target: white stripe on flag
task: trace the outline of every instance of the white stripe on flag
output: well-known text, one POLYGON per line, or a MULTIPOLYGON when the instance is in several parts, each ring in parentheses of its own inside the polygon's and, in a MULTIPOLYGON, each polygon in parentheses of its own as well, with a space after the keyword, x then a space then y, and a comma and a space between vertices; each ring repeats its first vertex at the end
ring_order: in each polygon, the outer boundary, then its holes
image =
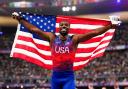
POLYGON ((76 53, 75 57, 87 57, 91 55, 93 53, 91 52, 89 53, 76 53))
POLYGON ((93 57, 101 53, 104 53, 105 49, 105 48, 101 50, 100 50, 97 52, 91 55, 93 56, 90 57, 93 57))
POLYGON ((82 44, 78 44, 78 48, 88 48, 97 47, 95 46, 99 45, 100 42, 96 42, 94 43, 82 44))
POLYGON ((17 40, 17 44, 21 44, 21 45, 25 44, 25 45, 33 48, 36 49, 39 53, 50 56, 51 55, 51 51, 48 51, 42 50, 36 47, 38 46, 35 45, 31 42, 29 42, 21 40, 17 40))
POLYGON ((107 33, 112 33, 116 30, 115 29, 111 29, 106 32, 100 35, 94 37, 92 38, 102 37, 107 33))
MULTIPOLYGON (((84 44, 80 44, 79 43, 78 48, 84 48, 97 47, 94 45, 97 45, 101 42, 93 42, 95 43, 84 44)), ((42 44, 46 46, 50 46, 49 43, 50 42, 44 41, 39 39, 33 38, 33 41, 37 44, 41 44, 42 46, 42 44)), ((32 38, 32 35, 27 33, 28 32, 24 32, 20 31, 19 34, 20 35, 25 37, 29 37, 32 38)), ((106 37, 102 39, 102 41, 109 40, 110 40, 112 36, 106 36, 106 37)))
MULTIPOLYGON (((96 48, 98 49, 96 49, 92 52, 88 53, 76 53, 75 57, 88 57, 92 55, 93 54, 94 56, 93 52, 96 52, 94 51, 104 47, 106 47, 109 43, 110 42, 106 42, 108 43, 102 44, 98 47, 96 48)), ((107 48, 103 48, 105 49, 107 48)), ((97 51, 96 53, 98 53, 97 51)), ((102 50, 103 50, 103 49, 102 48, 102 50)))
POLYGON ((72 65, 76 66, 83 65, 89 62, 89 58, 88 60, 78 62, 74 62, 74 64, 72 65))
POLYGON ((41 57, 38 55, 34 53, 23 49, 15 48, 14 49, 15 54, 16 53, 20 53, 25 55, 28 56, 29 56, 36 59, 41 61, 42 62, 46 64, 52 65, 52 60, 46 60, 41 57))
POLYGON ((101 44, 96 48, 98 49, 108 46, 109 42, 106 43, 102 44, 101 44))
MULTIPOLYGON (((103 25, 95 25, 83 24, 70 24, 70 28, 77 29, 77 28, 82 29, 80 30, 87 28, 85 29, 90 29, 90 30, 98 28, 103 27, 103 25)), ((59 23, 56 23, 56 27, 59 28, 59 23)))
MULTIPOLYGON (((35 49, 40 53, 44 55, 51 56, 51 51, 41 50, 36 47, 33 43, 20 40, 17 40, 17 44, 22 44, 20 45, 25 44, 27 46, 31 47, 35 49)), ((91 55, 93 53, 76 53, 75 57, 87 57, 91 55)))
POLYGON ((27 32, 21 31, 19 32, 19 36, 22 35, 20 36, 28 37, 32 38, 35 43, 38 44, 42 44, 42 43, 46 46, 50 46, 49 43, 50 42, 44 41, 39 39, 33 38, 32 34, 27 32))
POLYGON ((10 57, 13 57, 14 50, 18 36, 20 29, 21 24, 18 23, 17 28, 16 34, 14 40, 12 47, 11 54, 10 52, 10 57))
POLYGON ((86 44, 78 44, 78 48, 90 48, 98 46, 102 41, 106 41, 111 39, 113 37, 111 36, 107 36, 105 37, 99 42, 90 43, 86 44))

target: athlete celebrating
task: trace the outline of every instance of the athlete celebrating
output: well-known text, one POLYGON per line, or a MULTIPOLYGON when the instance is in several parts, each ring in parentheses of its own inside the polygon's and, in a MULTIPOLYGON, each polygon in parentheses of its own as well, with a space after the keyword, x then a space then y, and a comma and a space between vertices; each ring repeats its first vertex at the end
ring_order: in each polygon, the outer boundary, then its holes
MULTIPOLYGON (((76 34, 72 36, 70 36, 68 35, 70 28, 70 23, 67 21, 61 21, 59 25, 59 35, 55 35, 54 33, 49 32, 45 32, 41 30, 27 21, 22 18, 19 14, 15 12, 15 13, 12 14, 12 17, 17 20, 21 23, 28 29, 33 32, 34 32, 40 36, 41 37, 46 39, 50 44, 52 56, 53 65, 53 69, 51 83, 51 88, 54 89, 75 89, 75 81, 73 69, 73 60, 75 59, 75 55, 77 47, 79 43, 90 39, 91 38, 99 35, 102 34, 108 30, 108 29, 113 28, 119 24, 117 23, 111 24, 104 27, 99 28, 87 33, 83 34, 76 34)), ((113 20, 118 20, 117 16, 116 19, 113 20)))

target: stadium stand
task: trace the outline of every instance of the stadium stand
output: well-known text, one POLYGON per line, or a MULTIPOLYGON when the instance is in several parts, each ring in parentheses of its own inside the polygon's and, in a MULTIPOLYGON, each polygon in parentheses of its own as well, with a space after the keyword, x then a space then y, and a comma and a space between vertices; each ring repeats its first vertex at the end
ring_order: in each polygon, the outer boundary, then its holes
MULTIPOLYGON (((108 48, 111 48, 107 50, 106 51, 103 57, 98 58, 89 63, 86 67, 80 70, 75 72, 76 76, 76 80, 77 86, 87 86, 91 83, 95 86, 109 86, 114 85, 116 79, 121 87, 124 83, 124 85, 127 86, 127 84, 125 85, 128 81, 128 59, 127 61, 128 57, 128 41, 127 43, 128 38, 127 33, 128 35, 127 29, 128 31, 128 26, 127 24, 123 24, 123 25, 119 27, 120 28, 116 30, 115 35, 110 44, 108 48), (123 44, 124 48, 122 50, 122 46, 123 44), (113 48, 117 46, 119 47, 117 48, 113 48)), ((49 86, 50 80, 51 71, 47 70, 37 66, 37 65, 18 59, 16 59, 10 58, 8 53, 2 53, 2 51, 1 51, 0 56, 0 84, 1 86, 11 84, 31 84, 31 86, 33 86, 32 84, 36 84, 36 86, 49 86)), ((13 33, 10 34, 6 33, 1 36, 0 37, 0 50, 7 50, 11 50, 11 48, 14 38, 15 34, 13 33)), ((47 87, 43 89, 49 89, 47 87)))

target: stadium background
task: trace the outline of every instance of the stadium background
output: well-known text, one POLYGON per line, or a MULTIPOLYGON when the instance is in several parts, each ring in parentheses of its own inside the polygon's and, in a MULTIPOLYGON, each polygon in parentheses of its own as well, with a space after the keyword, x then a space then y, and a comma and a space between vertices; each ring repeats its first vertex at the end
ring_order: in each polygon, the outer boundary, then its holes
POLYGON ((98 58, 93 61, 87 66, 81 70, 76 72, 75 71, 76 77, 76 79, 77 89, 128 89, 128 30, 128 0, 34 0, 0 0, 0 89, 49 89, 50 83, 49 85, 51 72, 47 70, 41 68, 36 65, 27 62, 19 59, 14 59, 9 57, 10 52, 15 35, 16 30, 17 22, 11 18, 11 13, 15 11, 28 12, 40 14, 51 15, 67 15, 83 17, 94 18, 109 19, 110 14, 111 15, 117 15, 121 17, 122 23, 120 27, 118 27, 110 44, 106 51, 104 56, 100 58, 98 58))

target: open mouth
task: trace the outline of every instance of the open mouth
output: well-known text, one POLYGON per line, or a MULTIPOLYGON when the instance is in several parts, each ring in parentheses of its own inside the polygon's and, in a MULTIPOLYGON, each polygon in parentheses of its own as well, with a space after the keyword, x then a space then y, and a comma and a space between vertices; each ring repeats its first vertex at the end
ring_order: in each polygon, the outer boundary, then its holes
POLYGON ((66 33, 67 31, 67 29, 66 28, 62 28, 61 31, 61 33, 66 33))
POLYGON ((62 32, 66 32, 66 28, 62 28, 61 30, 62 32))
POLYGON ((66 28, 62 28, 60 32, 60 34, 64 36, 67 35, 67 29, 66 28))

